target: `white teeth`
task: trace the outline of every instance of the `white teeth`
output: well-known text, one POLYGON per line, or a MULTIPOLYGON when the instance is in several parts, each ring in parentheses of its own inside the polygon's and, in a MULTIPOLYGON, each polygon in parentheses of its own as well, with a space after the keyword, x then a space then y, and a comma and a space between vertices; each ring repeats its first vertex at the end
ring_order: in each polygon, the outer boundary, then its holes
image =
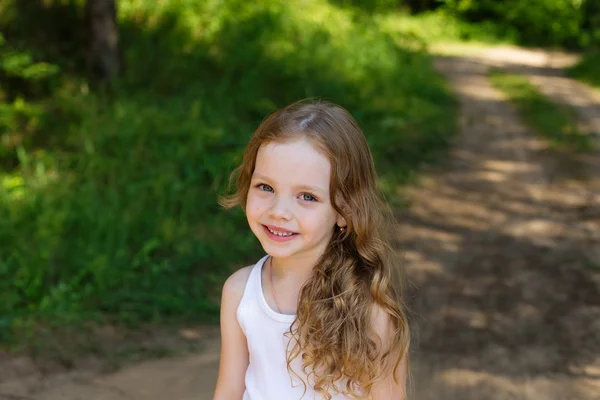
POLYGON ((274 231, 267 227, 268 230, 273 234, 277 236, 285 237, 290 236, 294 233, 290 232, 280 232, 274 231))

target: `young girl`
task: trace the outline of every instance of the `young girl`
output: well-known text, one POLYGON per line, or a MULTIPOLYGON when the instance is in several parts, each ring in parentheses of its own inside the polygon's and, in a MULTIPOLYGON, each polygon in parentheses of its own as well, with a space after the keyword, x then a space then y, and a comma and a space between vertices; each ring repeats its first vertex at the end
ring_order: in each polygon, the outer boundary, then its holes
POLYGON ((222 346, 218 381, 213 400, 371 399, 376 400, 405 399, 409 332, 396 277, 399 266, 390 242, 389 224, 393 217, 378 193, 372 157, 364 135, 351 115, 340 106, 323 102, 300 102, 273 113, 258 127, 245 151, 242 164, 234 172, 236 193, 220 201, 227 209, 239 205, 245 211, 250 228, 267 254, 255 264, 235 272, 223 285, 221 317, 222 346))

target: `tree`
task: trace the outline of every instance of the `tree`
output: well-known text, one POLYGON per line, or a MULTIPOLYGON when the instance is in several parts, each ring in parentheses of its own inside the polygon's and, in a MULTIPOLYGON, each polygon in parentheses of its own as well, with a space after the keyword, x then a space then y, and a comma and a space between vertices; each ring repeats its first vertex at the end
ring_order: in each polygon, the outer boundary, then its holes
POLYGON ((103 80, 109 81, 119 74, 121 67, 118 26, 115 0, 87 0, 85 8, 85 14, 89 32, 89 58, 92 69, 103 80))

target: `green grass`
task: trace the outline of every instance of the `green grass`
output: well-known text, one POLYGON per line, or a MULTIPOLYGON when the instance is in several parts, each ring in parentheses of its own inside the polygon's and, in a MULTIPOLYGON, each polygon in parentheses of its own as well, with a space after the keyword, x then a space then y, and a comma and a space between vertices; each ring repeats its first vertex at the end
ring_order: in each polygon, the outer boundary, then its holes
POLYGON ((261 251, 240 211, 225 212, 216 205, 232 167, 240 162, 241 153, 253 130, 269 112, 305 97, 320 97, 348 107, 366 133, 377 163, 381 186, 394 203, 395 189, 413 176, 421 163, 435 161, 456 129, 455 103, 444 81, 434 72, 429 55, 409 37, 386 31, 374 16, 360 16, 320 0, 261 1, 169 0, 158 2, 120 0, 119 19, 126 71, 111 88, 103 88, 89 80, 82 63, 84 51, 69 39, 77 36, 51 33, 78 25, 81 1, 56 1, 29 14, 5 13, 6 47, 14 54, 26 54, 25 63, 11 67, 22 75, 40 61, 49 73, 36 81, 0 70, 0 136, 0 342, 11 344, 32 340, 41 325, 50 331, 90 320, 132 326, 176 320, 215 321, 218 316, 218 298, 222 282, 233 269, 257 259, 261 251), (25 28, 29 17, 46 30, 51 42, 25 28))
POLYGON ((577 127, 576 116, 573 110, 565 108, 550 101, 533 85, 524 76, 499 70, 492 70, 489 75, 493 85, 505 93, 509 100, 514 103, 526 124, 548 139, 553 146, 569 148, 579 151, 589 150, 592 145, 592 140, 587 132, 580 132, 577 127))
POLYGON ((592 52, 584 55, 580 62, 568 71, 571 76, 577 79, 596 87, 596 88, 600 88, 600 52, 592 52))
POLYGON ((442 46, 447 43, 451 44, 458 43, 483 44, 513 44, 518 41, 518 37, 514 29, 504 27, 489 21, 485 21, 478 23, 470 23, 460 19, 447 12, 442 10, 412 15, 393 13, 383 14, 378 16, 381 27, 388 32, 401 34, 403 38, 412 37, 429 45, 442 46))

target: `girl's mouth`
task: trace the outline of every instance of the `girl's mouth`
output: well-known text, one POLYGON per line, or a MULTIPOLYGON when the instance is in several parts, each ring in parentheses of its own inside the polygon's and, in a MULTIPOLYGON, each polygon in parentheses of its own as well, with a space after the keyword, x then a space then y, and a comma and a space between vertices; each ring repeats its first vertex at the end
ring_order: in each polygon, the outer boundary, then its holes
POLYGON ((296 233, 279 228, 263 225, 263 229, 264 229, 268 237, 276 241, 286 241, 291 239, 297 235, 296 233))

